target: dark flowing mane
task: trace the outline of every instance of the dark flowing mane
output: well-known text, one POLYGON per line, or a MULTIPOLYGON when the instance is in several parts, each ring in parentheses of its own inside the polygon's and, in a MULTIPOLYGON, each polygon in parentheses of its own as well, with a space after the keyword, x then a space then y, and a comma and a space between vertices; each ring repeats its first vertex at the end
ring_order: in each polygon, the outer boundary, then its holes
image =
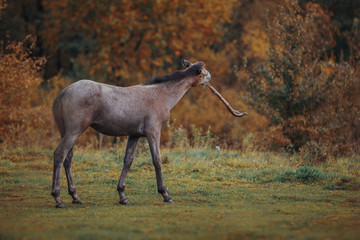
POLYGON ((202 62, 196 62, 188 68, 184 70, 179 70, 164 76, 155 76, 149 81, 144 83, 143 85, 151 85, 163 83, 171 81, 179 81, 188 77, 193 77, 198 75, 201 73, 201 69, 204 67, 204 63, 202 62))

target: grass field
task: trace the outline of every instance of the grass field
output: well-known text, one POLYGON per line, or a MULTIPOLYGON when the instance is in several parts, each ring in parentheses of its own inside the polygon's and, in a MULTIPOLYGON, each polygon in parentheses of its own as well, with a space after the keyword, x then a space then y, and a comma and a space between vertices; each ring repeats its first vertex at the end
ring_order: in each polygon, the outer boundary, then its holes
POLYGON ((320 165, 305 164, 299 156, 290 156, 283 154, 261 153, 240 153, 233 151, 218 151, 214 149, 162 149, 164 181, 175 203, 174 204, 162 203, 162 197, 157 193, 155 175, 147 147, 142 142, 137 150, 134 163, 128 175, 126 189, 127 197, 130 202, 128 206, 119 205, 116 185, 122 168, 123 144, 116 148, 98 151, 86 149, 76 149, 73 164, 73 171, 78 194, 83 201, 83 205, 71 205, 71 198, 67 193, 65 175, 63 171, 61 185, 62 199, 67 206, 67 209, 55 209, 55 202, 51 196, 52 158, 52 150, 32 149, 2 149, 0 164, 0 239, 248 239, 360 239, 360 158, 356 157, 332 160, 320 165))

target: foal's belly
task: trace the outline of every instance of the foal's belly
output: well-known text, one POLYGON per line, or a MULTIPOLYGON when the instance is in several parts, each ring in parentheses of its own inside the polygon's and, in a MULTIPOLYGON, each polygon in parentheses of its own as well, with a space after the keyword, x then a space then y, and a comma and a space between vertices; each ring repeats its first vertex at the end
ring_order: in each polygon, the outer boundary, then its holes
POLYGON ((138 88, 132 87, 126 88, 106 88, 102 90, 102 98, 95 111, 98 113, 90 126, 97 131, 107 135, 116 136, 122 136, 133 135, 140 136, 144 134, 144 125, 145 119, 147 119, 149 115, 148 101, 144 101, 144 99, 139 96, 139 91, 134 91, 138 88))
POLYGON ((130 136, 128 135, 137 136, 142 136, 144 135, 143 126, 144 124, 140 122, 130 122, 126 121, 114 122, 110 122, 98 121, 90 125, 93 129, 101 133, 112 136, 130 136))

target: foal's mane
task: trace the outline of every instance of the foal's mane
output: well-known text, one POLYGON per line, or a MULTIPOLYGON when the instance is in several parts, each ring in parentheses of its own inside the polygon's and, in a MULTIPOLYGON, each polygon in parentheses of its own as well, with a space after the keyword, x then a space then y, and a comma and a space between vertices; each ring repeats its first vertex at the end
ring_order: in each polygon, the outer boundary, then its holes
POLYGON ((193 77, 198 75, 201 73, 201 69, 204 67, 204 63, 202 62, 196 62, 188 68, 184 70, 179 70, 164 76, 154 76, 151 80, 144 83, 142 84, 145 85, 151 85, 163 83, 171 81, 179 81, 188 77, 193 77))

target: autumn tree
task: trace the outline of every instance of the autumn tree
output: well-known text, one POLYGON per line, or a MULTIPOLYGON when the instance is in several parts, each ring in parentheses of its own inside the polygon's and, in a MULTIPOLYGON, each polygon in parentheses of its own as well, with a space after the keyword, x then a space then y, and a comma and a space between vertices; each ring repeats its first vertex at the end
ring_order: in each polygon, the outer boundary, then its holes
MULTIPOLYGON (((317 4, 309 3, 302 7, 292 1, 288 1, 284 7, 280 7, 279 11, 270 22, 268 35, 271 40, 271 45, 269 57, 266 63, 260 65, 252 74, 248 84, 251 101, 258 110, 263 112, 270 116, 272 125, 279 131, 271 132, 274 137, 281 133, 286 139, 277 143, 297 150, 301 147, 311 142, 318 144, 325 143, 333 145, 339 143, 346 144, 352 142, 342 139, 339 127, 344 126, 345 120, 340 113, 334 110, 334 106, 347 109, 359 116, 358 104, 354 104, 346 99, 350 97, 353 101, 357 99, 359 79, 356 75, 356 63, 345 62, 338 64, 334 63, 327 53, 334 45, 334 35, 337 30, 330 21, 329 15, 317 4), (345 92, 349 94, 346 98, 345 92), (339 117, 343 120, 338 121, 339 117)), ((357 127, 359 122, 352 117, 348 117, 356 121, 357 127)), ((347 134, 352 135, 350 128, 347 134)))
POLYGON ((352 48, 352 40, 353 30, 359 20, 360 16, 360 1, 340 1, 318 0, 300 0, 299 3, 302 4, 309 2, 314 2, 320 4, 322 8, 327 10, 332 21, 336 26, 339 30, 335 37, 336 43, 332 50, 336 61, 339 62, 343 59, 349 60, 352 56, 353 49, 352 48))
MULTIPOLYGON (((198 60, 215 59, 214 53, 210 50, 212 46, 221 39, 223 32, 222 24, 229 22, 232 11, 233 1, 199 1, 170 1, 166 0, 158 1, 149 0, 133 1, 98 1, 86 0, 74 1, 66 0, 64 1, 44 1, 43 4, 48 13, 45 20, 46 24, 43 36, 49 47, 63 52, 72 59, 71 64, 76 77, 82 77, 86 75, 91 78, 121 85, 127 85, 141 82, 158 73, 168 72, 180 67, 180 58, 185 57, 189 58, 193 57, 198 60)), ((225 70, 220 68, 220 72, 225 70)))
POLYGON ((25 130, 27 126, 26 122, 33 120, 31 119, 25 119, 32 114, 28 111, 30 102, 28 97, 29 95, 29 89, 40 84, 41 80, 38 72, 45 62, 45 58, 33 58, 31 55, 31 50, 34 46, 34 39, 30 36, 21 42, 12 42, 5 44, 5 48, 0 48, 0 76, 1 80, 0 89, 0 137, 5 139, 11 135, 13 137, 20 132, 25 130))

